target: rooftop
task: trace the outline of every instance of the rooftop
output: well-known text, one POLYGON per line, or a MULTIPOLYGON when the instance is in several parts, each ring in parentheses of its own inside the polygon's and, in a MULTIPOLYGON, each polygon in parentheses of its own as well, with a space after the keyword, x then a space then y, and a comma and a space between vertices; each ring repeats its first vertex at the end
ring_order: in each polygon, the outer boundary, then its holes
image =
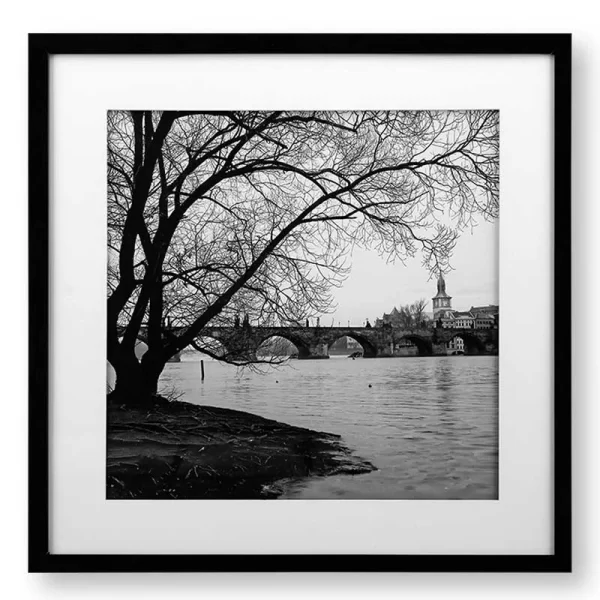
POLYGON ((475 313, 487 313, 494 314, 499 312, 499 306, 497 305, 488 305, 484 306, 481 306, 471 307, 470 312, 475 313))

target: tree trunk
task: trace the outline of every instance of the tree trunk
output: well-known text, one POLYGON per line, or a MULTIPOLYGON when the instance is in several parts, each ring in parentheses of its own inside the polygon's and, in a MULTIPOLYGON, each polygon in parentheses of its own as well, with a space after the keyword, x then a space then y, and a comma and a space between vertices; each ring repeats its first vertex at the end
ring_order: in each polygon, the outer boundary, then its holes
POLYGON ((120 351, 117 356, 109 356, 108 360, 116 371, 116 382, 114 390, 109 395, 110 400, 128 405, 144 405, 151 406, 158 389, 158 381, 165 364, 161 359, 151 355, 146 359, 150 352, 146 353, 140 362, 135 355, 135 352, 126 352, 120 351))

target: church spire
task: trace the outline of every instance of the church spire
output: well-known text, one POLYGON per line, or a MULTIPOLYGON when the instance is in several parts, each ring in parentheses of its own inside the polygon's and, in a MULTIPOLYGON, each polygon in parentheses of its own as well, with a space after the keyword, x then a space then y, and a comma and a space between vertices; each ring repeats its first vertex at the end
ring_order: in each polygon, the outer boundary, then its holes
POLYGON ((440 270, 437 283, 437 287, 438 295, 442 295, 446 293, 446 286, 444 278, 442 273, 440 270))
POLYGON ((433 315, 435 320, 440 317, 443 317, 447 311, 451 310, 451 298, 446 291, 446 284, 442 273, 440 270, 437 282, 437 295, 432 299, 433 309, 433 315))

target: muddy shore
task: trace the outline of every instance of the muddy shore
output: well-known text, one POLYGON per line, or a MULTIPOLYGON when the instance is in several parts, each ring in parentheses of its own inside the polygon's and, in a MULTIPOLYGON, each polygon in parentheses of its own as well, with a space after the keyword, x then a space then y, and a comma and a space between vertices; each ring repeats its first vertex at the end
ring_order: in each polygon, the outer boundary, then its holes
POLYGON ((107 443, 107 499, 248 499, 275 498, 283 492, 286 483, 308 477, 323 476, 343 473, 351 475, 369 472, 375 469, 372 464, 354 455, 342 442, 340 436, 289 425, 244 412, 214 407, 199 406, 184 402, 172 402, 157 397, 151 409, 131 408, 108 402, 107 443))

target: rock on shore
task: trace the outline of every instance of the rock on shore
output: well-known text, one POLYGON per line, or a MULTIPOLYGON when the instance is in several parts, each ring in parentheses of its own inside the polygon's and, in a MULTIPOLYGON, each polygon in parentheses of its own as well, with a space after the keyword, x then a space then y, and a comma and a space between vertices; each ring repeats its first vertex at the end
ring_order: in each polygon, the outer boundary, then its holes
POLYGON ((173 402, 157 397, 151 410, 108 404, 107 445, 107 499, 173 499, 240 499, 275 498, 283 492, 283 482, 311 476, 322 476, 345 473, 350 475, 369 472, 375 469, 372 464, 355 456, 342 444, 339 436, 289 425, 243 412, 220 408, 199 406, 184 402, 173 402))

